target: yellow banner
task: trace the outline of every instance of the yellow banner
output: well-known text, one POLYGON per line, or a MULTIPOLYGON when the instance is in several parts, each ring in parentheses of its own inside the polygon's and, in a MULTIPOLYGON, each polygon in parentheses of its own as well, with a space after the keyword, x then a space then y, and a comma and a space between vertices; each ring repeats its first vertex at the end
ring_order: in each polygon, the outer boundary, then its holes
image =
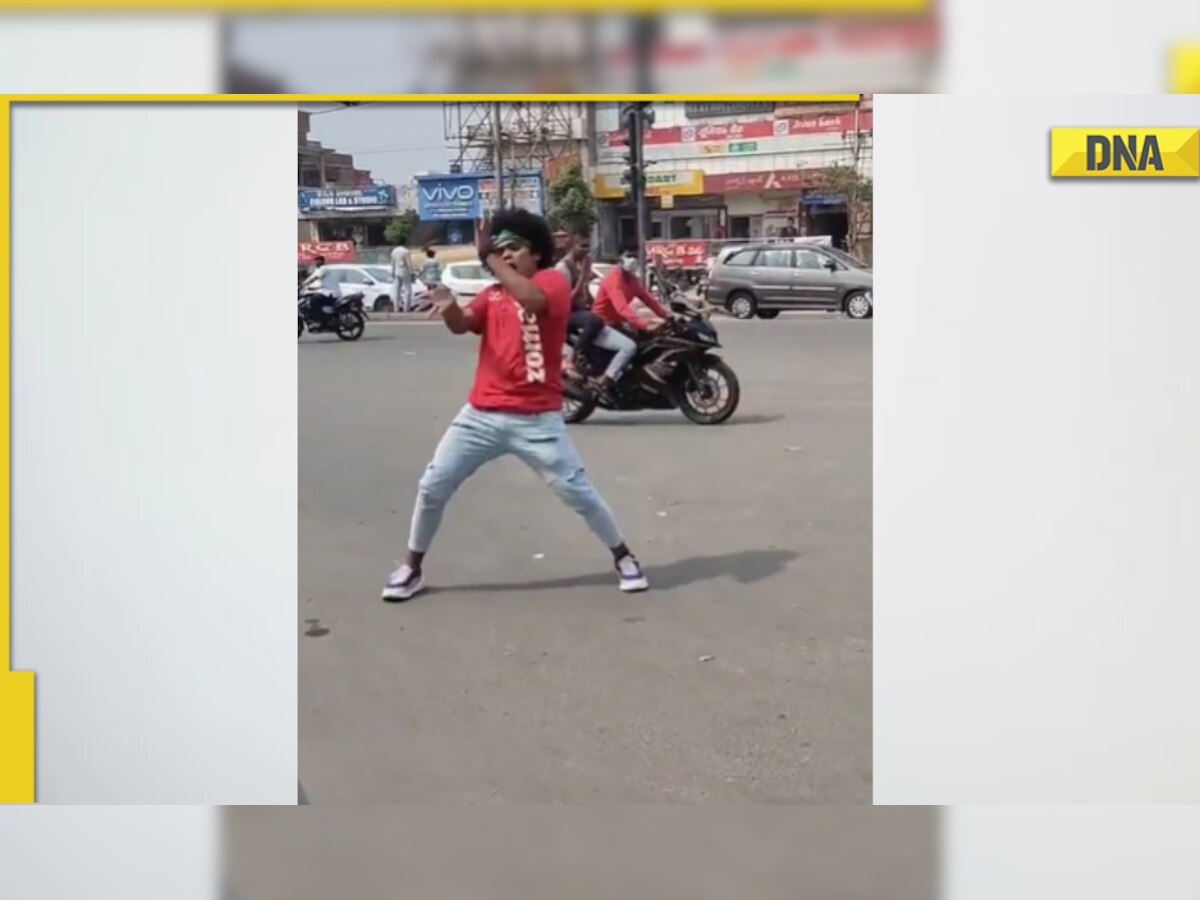
POLYGON ((1173 93, 1190 94, 1200 94, 1200 41, 1186 44, 1181 44, 1174 47, 1171 54, 1171 82, 1170 89, 1173 93))
MULTIPOLYGON (((678 172, 649 172, 646 177, 646 195, 651 196, 667 196, 696 195, 704 193, 704 173, 696 169, 678 172)), ((621 174, 602 174, 595 177, 593 185, 593 193, 599 199, 620 199, 628 193, 627 186, 621 183, 621 174)))
POLYGON ((1051 132, 1051 177, 1184 177, 1191 178, 1200 177, 1200 129, 1192 128, 1054 128, 1051 132))
POLYGON ((651 170, 646 176, 646 193, 651 196, 676 195, 696 195, 704 193, 704 173, 696 170, 677 172, 655 172, 651 170))

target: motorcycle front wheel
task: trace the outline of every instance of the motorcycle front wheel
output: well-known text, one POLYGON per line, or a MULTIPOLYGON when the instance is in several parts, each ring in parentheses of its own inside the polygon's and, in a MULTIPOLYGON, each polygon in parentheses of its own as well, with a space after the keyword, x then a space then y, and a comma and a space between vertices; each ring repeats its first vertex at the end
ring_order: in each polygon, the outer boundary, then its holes
POLYGON ((357 311, 351 311, 342 314, 339 318, 337 325, 336 332, 340 339, 348 341, 355 341, 362 337, 365 330, 365 317, 357 311))
POLYGON ((709 425, 722 423, 729 419, 736 410, 740 400, 740 386, 734 371, 723 361, 714 357, 706 357, 691 368, 683 370, 676 391, 676 403, 683 414, 694 423, 709 425))

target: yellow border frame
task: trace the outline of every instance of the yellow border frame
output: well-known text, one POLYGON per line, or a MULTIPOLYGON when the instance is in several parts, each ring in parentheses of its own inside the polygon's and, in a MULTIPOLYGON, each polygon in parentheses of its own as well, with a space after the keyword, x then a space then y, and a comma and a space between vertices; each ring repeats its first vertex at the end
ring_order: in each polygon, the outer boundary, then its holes
MULTIPOLYGON (((11 388, 10 303, 11 152, 10 137, 12 104, 20 103, 268 103, 375 102, 418 103, 487 101, 500 102, 653 100, 663 102, 697 100, 856 101, 861 93, 842 94, 466 94, 157 94, 21 94, 0 96, 0 581, 0 785, 0 803, 35 803, 35 673, 11 670, 11 388)), ((397 8, 401 5, 379 0, 379 7, 397 8)), ((165 5, 146 2, 131 4, 148 7, 165 5)), ((0 0, 0 9, 15 6, 0 0)))

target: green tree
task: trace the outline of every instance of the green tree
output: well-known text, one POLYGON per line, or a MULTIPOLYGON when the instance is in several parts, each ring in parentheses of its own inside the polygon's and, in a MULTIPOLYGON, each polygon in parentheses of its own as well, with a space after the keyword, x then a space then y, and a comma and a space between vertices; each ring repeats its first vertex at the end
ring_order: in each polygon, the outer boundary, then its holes
POLYGON ((854 167, 842 164, 834 164, 822 170, 818 183, 818 190, 829 195, 842 197, 846 203, 848 231, 847 242, 851 252, 859 252, 864 237, 871 232, 873 201, 873 180, 865 176, 854 167))
POLYGON ((552 228, 588 235, 598 218, 596 203, 591 190, 584 176, 582 166, 576 162, 565 168, 548 188, 548 218, 552 228))
POLYGON ((399 216, 392 218, 385 228, 385 238, 391 245, 402 245, 407 243, 409 237, 419 222, 419 217, 416 210, 411 209, 403 211, 399 216))

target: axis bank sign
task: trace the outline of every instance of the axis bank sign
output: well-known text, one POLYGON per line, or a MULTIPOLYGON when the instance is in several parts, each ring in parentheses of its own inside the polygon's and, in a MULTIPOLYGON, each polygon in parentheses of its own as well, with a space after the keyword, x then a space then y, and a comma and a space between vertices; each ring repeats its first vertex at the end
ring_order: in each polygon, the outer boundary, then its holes
POLYGON ((436 221, 478 219, 481 215, 479 177, 475 175, 440 175, 436 176, 421 176, 417 177, 418 214, 422 221, 436 221))

